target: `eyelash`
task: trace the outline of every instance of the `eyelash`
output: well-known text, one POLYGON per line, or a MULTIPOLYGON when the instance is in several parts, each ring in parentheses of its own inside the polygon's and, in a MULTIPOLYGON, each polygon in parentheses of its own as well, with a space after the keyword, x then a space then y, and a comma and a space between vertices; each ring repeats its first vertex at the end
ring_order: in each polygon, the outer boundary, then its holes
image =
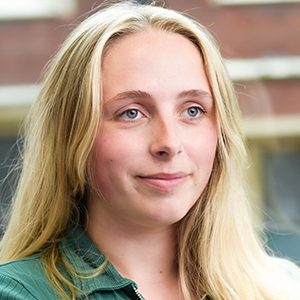
MULTIPOLYGON (((117 118, 127 121, 134 121, 144 116, 139 110, 140 109, 131 108, 133 109, 128 109, 124 111, 117 115, 117 118), (131 112, 135 112, 137 116, 133 116, 133 118, 130 118, 127 114, 131 112), (140 115, 138 118, 136 117, 139 115, 140 115)), ((207 113, 202 107, 198 106, 192 106, 187 108, 179 115, 183 115, 184 112, 186 112, 191 109, 196 109, 197 111, 197 115, 195 116, 184 116, 190 119, 197 119, 201 118, 202 114, 206 114, 207 113)))
POLYGON ((197 115, 195 116, 186 116, 187 118, 194 119, 198 119, 203 115, 201 114, 205 114, 206 112, 202 107, 198 106, 193 106, 186 108, 181 114, 182 116, 184 112, 185 112, 189 113, 187 112, 192 109, 196 109, 197 111, 197 115))
POLYGON ((126 121, 133 121, 137 119, 135 118, 131 118, 127 116, 129 115, 126 115, 130 112, 131 112, 135 111, 137 114, 138 115, 139 113, 141 118, 143 115, 138 109, 131 108, 133 109, 130 109, 126 110, 119 114, 118 115, 117 117, 126 121))

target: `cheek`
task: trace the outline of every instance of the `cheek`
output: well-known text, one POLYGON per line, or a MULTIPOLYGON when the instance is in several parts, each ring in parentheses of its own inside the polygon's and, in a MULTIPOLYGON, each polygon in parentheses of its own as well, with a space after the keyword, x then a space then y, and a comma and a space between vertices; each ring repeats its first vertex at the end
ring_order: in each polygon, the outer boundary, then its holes
POLYGON ((213 166, 214 160, 216 155, 217 143, 217 136, 216 134, 212 136, 211 137, 211 138, 207 140, 206 147, 204 151, 205 151, 207 159, 209 169, 208 171, 210 175, 211 171, 211 170, 213 166))
POLYGON ((217 135, 215 130, 210 130, 206 132, 206 134, 202 133, 200 140, 199 137, 194 139, 194 144, 191 146, 190 151, 191 155, 193 155, 194 159, 194 163, 196 164, 198 171, 201 177, 204 176, 206 181, 210 177, 213 166, 216 153, 217 143, 217 135))
POLYGON ((195 149, 193 150, 197 150, 199 159, 205 161, 209 162, 214 159, 216 151, 218 136, 217 138, 217 133, 214 127, 212 127, 205 130, 203 130, 198 136, 193 139, 194 144, 193 148, 195 149))
POLYGON ((95 158, 92 164, 92 168, 94 168, 94 174, 95 184, 98 189, 104 194, 113 191, 113 184, 111 179, 115 169, 118 164, 118 158, 116 155, 116 150, 113 143, 108 140, 104 138, 100 138, 98 141, 94 150, 95 152, 95 158))
POLYGON ((102 194, 112 193, 118 189, 122 188, 122 184, 126 178, 127 174, 132 168, 131 162, 135 162, 140 155, 135 147, 136 143, 126 136, 121 134, 115 134, 111 131, 104 131, 98 140, 95 147, 95 159, 92 163, 92 168, 94 168, 95 180, 96 187, 100 190, 102 194))
POLYGON ((103 131, 96 144, 95 151, 95 161, 97 168, 102 169, 109 169, 113 168, 115 164, 116 164, 120 161, 124 160, 125 151, 127 149, 124 144, 124 140, 121 134, 117 135, 110 131, 103 131))

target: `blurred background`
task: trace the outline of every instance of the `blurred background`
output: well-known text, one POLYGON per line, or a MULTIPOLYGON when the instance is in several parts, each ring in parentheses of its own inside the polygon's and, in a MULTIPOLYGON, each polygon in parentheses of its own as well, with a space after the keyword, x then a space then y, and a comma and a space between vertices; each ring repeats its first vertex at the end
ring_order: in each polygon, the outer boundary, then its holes
MULTIPOLYGON (((205 25, 217 40, 227 65, 231 77, 235 84, 243 116, 243 124, 250 156, 247 174, 249 197, 256 208, 257 224, 265 226, 267 234, 266 242, 278 255, 291 258, 300 265, 300 17, 300 0, 165 0, 166 7, 184 12, 205 25)), ((14 164, 18 149, 15 143, 22 123, 38 92, 44 68, 66 37, 86 15, 90 10, 103 2, 91 0, 0 0, 0 180, 9 177, 1 187, 1 217, 5 216, 10 203, 12 187, 9 183, 13 177, 9 174, 10 166, 14 164)))

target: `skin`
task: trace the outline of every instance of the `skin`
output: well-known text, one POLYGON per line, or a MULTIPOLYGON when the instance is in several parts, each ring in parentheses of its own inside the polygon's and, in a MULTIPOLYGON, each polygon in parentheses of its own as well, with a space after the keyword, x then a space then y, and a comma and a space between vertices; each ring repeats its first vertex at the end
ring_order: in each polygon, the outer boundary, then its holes
POLYGON ((180 299, 180 292, 175 261, 175 240, 176 226, 196 202, 208 182, 212 169, 217 143, 217 133, 214 106, 210 88, 205 72, 202 59, 197 47, 180 35, 151 29, 119 39, 107 52, 103 62, 103 72, 104 116, 99 136, 95 146, 95 176, 96 186, 102 194, 89 192, 88 201, 88 214, 87 233, 96 245, 110 260, 121 274, 134 280, 138 283, 140 291, 146 299, 180 299))

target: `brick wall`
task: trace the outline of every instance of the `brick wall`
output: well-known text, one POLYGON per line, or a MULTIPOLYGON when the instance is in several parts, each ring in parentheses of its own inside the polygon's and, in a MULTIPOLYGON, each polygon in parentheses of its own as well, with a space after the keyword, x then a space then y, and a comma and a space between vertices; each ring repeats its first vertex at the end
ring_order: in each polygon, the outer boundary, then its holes
MULTIPOLYGON (((235 6, 218 6, 213 4, 213 0, 166 0, 166 6, 181 11, 185 11, 203 24, 207 26, 219 42, 221 51, 226 58, 251 58, 269 56, 300 56, 300 4, 247 5, 235 6)), ((0 21, 0 85, 23 84, 35 83, 40 81, 43 68, 78 21, 83 18, 77 18, 102 2, 93 0, 78 0, 78 8, 76 14, 64 19, 27 20, 19 21, 0 21)), ((239 82, 243 85, 238 85, 241 105, 244 115, 257 114, 262 116, 265 112, 264 107, 259 104, 269 101, 274 114, 300 114, 300 78, 287 78, 283 80, 261 80, 246 82, 239 82)))

